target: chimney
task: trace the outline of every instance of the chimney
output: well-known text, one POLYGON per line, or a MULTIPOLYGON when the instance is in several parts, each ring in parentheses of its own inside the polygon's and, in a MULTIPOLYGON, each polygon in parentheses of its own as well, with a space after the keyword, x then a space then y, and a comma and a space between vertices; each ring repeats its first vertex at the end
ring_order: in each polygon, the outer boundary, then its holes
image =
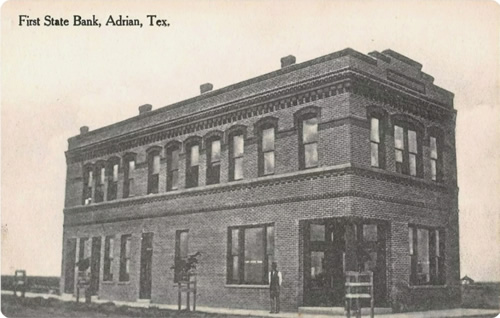
POLYGON ((291 55, 289 55, 282 58, 281 59, 281 68, 284 68, 291 65, 295 64, 296 60, 295 56, 291 55))
POLYGON ((81 127, 80 128, 80 135, 84 135, 84 134, 88 133, 89 129, 89 127, 87 126, 83 126, 81 127))
POLYGON ((207 92, 212 91, 213 87, 214 86, 210 83, 206 83, 201 85, 200 86, 200 94, 203 94, 207 92))
POLYGON ((139 106, 138 110, 139 108, 139 115, 146 113, 152 110, 152 105, 150 104, 145 104, 141 106, 139 106))

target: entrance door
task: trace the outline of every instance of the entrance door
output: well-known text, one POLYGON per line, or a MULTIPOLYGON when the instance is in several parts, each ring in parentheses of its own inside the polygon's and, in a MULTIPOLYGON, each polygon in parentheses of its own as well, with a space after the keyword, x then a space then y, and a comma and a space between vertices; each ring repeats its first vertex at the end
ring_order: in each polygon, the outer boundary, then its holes
POLYGON ((379 306, 385 305, 386 299, 386 292, 385 225, 360 219, 356 220, 338 218, 336 219, 317 220, 306 222, 304 228, 304 306, 344 306, 345 279, 344 274, 346 270, 355 271, 364 271, 369 270, 374 273, 374 292, 375 304, 379 306))
POLYGON ((74 293, 75 274, 76 252, 76 239, 70 239, 66 241, 65 269, 65 276, 64 293, 74 293))
POLYGON ((313 306, 341 306, 343 301, 344 279, 344 251, 345 247, 344 236, 344 230, 341 223, 329 221, 321 221, 312 223, 307 226, 305 241, 305 270, 304 274, 305 280, 305 304, 313 306))
POLYGON ((101 243, 101 237, 93 237, 92 240, 91 256, 91 260, 90 271, 91 269, 90 278, 90 290, 92 295, 97 295, 99 288, 100 273, 101 243))
POLYGON ((141 256, 140 279, 140 292, 139 299, 151 299, 152 274, 151 272, 152 268, 152 264, 153 246, 152 247, 153 239, 153 233, 143 233, 141 240, 141 256))

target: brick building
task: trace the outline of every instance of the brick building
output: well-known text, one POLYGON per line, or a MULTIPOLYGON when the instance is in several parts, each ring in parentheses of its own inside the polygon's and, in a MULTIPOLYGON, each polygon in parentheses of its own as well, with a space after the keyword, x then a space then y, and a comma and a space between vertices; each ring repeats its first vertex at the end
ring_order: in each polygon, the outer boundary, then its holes
POLYGON ((134 301, 147 298, 153 303, 176 303, 176 271, 170 268, 190 253, 202 252, 198 269, 198 303, 205 306, 244 308, 268 308, 267 270, 275 260, 283 274, 282 309, 294 310, 302 306, 342 306, 344 270, 370 270, 374 272, 376 306, 399 308, 458 306, 460 297, 457 182, 453 94, 433 84, 433 77, 421 71, 421 64, 391 50, 366 54, 346 49, 298 64, 293 56, 282 57, 279 70, 216 90, 209 84, 202 85, 199 96, 155 110, 149 105, 140 106, 138 116, 92 131, 82 126, 80 134, 68 140, 61 290, 73 294, 76 282, 75 263, 80 259, 90 259, 91 290, 102 299, 134 301))

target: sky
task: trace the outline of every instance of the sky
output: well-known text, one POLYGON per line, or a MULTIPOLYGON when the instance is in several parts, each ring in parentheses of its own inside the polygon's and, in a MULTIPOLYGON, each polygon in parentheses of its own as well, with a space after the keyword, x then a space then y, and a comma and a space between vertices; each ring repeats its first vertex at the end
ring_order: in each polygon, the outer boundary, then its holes
POLYGON ((301 62, 349 47, 363 53, 390 48, 423 64, 423 71, 435 77, 435 84, 455 93, 455 107, 458 112, 456 129, 459 185, 461 274, 483 281, 500 281, 500 102, 499 94, 500 6, 493 1, 295 1, 123 1, 11 1, 2 4, 1 17, 1 274, 13 274, 15 269, 24 268, 29 275, 60 275, 65 176, 65 155, 68 138, 79 133, 79 127, 86 125, 92 130, 138 115, 138 106, 148 103, 155 109, 198 95, 200 83, 211 82, 215 89, 279 69, 281 57, 292 54, 301 62), (72 20, 74 15, 99 19, 103 27, 47 26, 19 26, 19 14, 32 18, 49 16, 72 20), (121 15, 143 20, 143 28, 103 26, 110 15, 121 15), (148 27, 148 13, 169 21, 170 27, 148 27))

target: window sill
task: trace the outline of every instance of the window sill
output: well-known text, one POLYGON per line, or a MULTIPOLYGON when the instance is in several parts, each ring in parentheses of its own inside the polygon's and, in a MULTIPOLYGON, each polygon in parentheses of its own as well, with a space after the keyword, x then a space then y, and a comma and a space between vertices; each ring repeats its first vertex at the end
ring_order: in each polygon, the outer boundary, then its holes
POLYGON ((442 289, 447 288, 450 286, 446 285, 410 285, 409 288, 412 289, 442 289))
POLYGON ((102 281, 103 285, 112 285, 116 282, 113 281, 102 281))
POLYGON ((129 285, 130 283, 130 281, 118 281, 117 284, 120 285, 129 285))
POLYGON ((225 284, 225 287, 228 288, 240 288, 257 289, 268 289, 269 287, 269 285, 262 285, 238 284, 225 284))

